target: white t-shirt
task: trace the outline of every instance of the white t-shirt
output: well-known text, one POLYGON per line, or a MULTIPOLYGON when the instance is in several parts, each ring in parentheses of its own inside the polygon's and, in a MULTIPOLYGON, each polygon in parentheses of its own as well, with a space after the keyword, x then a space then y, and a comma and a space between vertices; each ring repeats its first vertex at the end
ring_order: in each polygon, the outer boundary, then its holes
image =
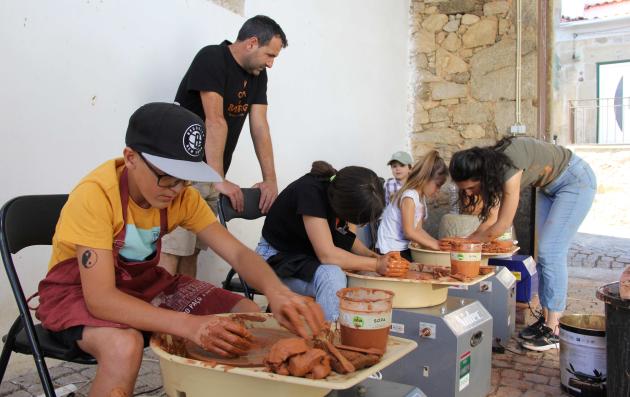
MULTIPOLYGON (((397 203, 392 201, 386 207, 383 213, 377 236, 377 246, 382 254, 394 251, 402 251, 408 249, 409 240, 405 239, 402 226, 402 218, 401 211, 397 203)), ((428 217, 426 203, 423 197, 422 200, 415 189, 410 189, 403 192, 401 198, 401 202, 407 197, 411 198, 415 206, 414 223, 415 228, 419 221, 428 217)))

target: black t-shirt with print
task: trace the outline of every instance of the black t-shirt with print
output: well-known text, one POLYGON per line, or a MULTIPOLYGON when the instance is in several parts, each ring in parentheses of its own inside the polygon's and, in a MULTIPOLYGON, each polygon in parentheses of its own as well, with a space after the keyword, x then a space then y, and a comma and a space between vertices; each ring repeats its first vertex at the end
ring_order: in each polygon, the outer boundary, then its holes
POLYGON ((223 112, 228 128, 227 138, 223 156, 223 170, 226 175, 245 120, 252 104, 267 104, 266 92, 267 88, 267 75, 265 69, 257 76, 247 73, 235 60, 228 47, 231 43, 226 40, 220 45, 212 45, 204 47, 198 52, 180 84, 175 99, 179 104, 195 113, 205 120, 205 114, 200 95, 201 91, 215 92, 223 97, 223 112))
POLYGON ((334 244, 338 247, 349 251, 352 247, 355 237, 353 233, 347 230, 345 223, 339 225, 335 214, 330 206, 327 194, 328 179, 317 177, 311 174, 306 174, 289 185, 278 195, 266 217, 262 231, 263 238, 280 252, 311 255, 315 258, 315 253, 307 234, 303 220, 304 215, 326 219, 332 235, 334 244))

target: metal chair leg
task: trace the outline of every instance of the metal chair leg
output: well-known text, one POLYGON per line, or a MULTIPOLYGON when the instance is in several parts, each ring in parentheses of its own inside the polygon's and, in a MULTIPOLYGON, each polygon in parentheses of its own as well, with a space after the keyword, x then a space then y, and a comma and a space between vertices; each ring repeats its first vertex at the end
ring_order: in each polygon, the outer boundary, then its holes
POLYGON ((7 366, 15 344, 15 337, 21 329, 21 319, 19 316, 14 322, 11 327, 6 337, 0 358, 0 383, 2 382, 7 366))

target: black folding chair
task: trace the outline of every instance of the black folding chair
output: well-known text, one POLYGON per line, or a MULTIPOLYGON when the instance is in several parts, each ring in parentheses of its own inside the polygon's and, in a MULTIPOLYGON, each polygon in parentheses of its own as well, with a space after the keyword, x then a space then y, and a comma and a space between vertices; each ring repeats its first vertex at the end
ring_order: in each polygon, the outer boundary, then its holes
MULTIPOLYGON (((250 220, 257 219, 264 216, 258 207, 261 193, 260 189, 256 188, 242 188, 244 200, 244 208, 243 212, 237 212, 232 206, 229 197, 220 194, 217 207, 219 219, 222 225, 227 228, 227 222, 233 219, 246 219, 250 220)), ((230 291, 241 292, 249 299, 253 299, 255 294, 263 294, 248 286, 246 282, 238 275, 234 269, 230 269, 225 279, 222 283, 223 288, 230 291)))
MULTIPOLYGON (((42 328, 40 324, 34 325, 20 281, 14 264, 12 255, 29 246, 42 245, 51 245, 52 239, 61 209, 67 200, 68 195, 34 195, 30 196, 21 196, 8 201, 0 210, 0 249, 4 265, 20 314, 11 327, 8 334, 2 337, 4 344, 0 358, 0 382, 2 381, 10 356, 14 352, 33 356, 45 395, 49 397, 55 397, 54 387, 45 361, 45 357, 82 364, 96 364, 96 360, 91 356, 84 353, 76 354, 52 338, 49 332, 42 328)), ((45 268, 46 263, 40 265, 45 268)))

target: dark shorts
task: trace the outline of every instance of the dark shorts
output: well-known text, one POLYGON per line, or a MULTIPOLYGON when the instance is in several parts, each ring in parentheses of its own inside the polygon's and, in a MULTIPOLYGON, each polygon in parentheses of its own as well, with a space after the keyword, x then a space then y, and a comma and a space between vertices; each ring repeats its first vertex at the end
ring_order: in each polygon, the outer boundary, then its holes
MULTIPOLYGON (((209 283, 186 276, 181 276, 175 284, 165 290, 153 299, 150 303, 155 306, 171 310, 197 315, 205 315, 212 314, 229 313, 236 304, 245 298, 241 295, 226 290, 215 286, 209 283)), ((57 332, 50 332, 53 338, 60 342, 66 347, 76 353, 82 352, 76 342, 82 339, 84 325, 79 325, 57 332)), ((145 346, 147 346, 151 333, 142 331, 145 342, 145 346)))

